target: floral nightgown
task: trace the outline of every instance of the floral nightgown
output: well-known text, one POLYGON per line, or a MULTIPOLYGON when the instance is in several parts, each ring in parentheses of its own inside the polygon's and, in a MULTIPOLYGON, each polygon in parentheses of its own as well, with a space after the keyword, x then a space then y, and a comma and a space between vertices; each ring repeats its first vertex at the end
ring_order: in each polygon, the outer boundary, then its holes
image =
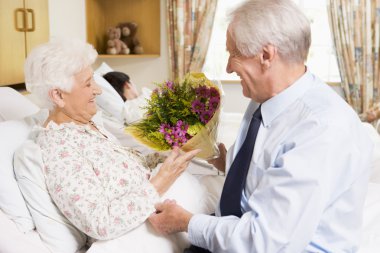
POLYGON ((91 237, 102 240, 116 238, 144 222, 150 214, 155 211, 154 205, 159 199, 158 193, 149 181, 150 171, 146 168, 144 158, 131 149, 117 145, 99 132, 93 130, 88 126, 83 126, 72 123, 66 123, 58 125, 51 121, 46 128, 41 128, 38 133, 37 142, 41 147, 44 166, 44 174, 48 190, 53 200, 63 214, 79 229, 91 237))

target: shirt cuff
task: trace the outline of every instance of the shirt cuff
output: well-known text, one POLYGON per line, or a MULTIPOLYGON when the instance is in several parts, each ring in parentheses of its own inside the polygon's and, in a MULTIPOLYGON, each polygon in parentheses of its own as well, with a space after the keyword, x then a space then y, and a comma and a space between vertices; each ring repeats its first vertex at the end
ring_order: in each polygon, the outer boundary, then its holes
POLYGON ((217 224, 220 217, 218 217, 202 214, 194 214, 190 220, 188 227, 188 234, 190 242, 194 245, 200 247, 207 249, 209 248, 209 245, 208 245, 205 237, 208 230, 212 229, 213 232, 217 224))

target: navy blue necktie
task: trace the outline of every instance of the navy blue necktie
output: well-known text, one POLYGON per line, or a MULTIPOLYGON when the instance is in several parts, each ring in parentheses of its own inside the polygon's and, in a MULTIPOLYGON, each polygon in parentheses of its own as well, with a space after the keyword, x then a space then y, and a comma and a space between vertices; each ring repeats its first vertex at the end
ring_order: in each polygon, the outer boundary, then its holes
POLYGON ((246 137, 229 170, 225 181, 221 197, 220 204, 220 210, 222 216, 234 215, 238 217, 242 217, 241 206, 241 202, 242 192, 245 185, 246 179, 253 153, 255 142, 262 118, 261 111, 261 104, 258 109, 254 113, 249 126, 246 137))

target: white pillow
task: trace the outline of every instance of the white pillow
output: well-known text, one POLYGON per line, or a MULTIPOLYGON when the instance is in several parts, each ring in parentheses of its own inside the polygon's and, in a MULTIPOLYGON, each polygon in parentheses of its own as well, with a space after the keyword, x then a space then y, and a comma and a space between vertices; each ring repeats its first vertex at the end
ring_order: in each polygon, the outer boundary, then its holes
POLYGON ((123 100, 117 92, 108 81, 103 78, 103 74, 114 71, 110 66, 103 62, 94 72, 94 79, 97 84, 102 88, 102 94, 96 97, 96 102, 97 104, 103 112, 105 114, 116 118, 119 122, 124 123, 124 116, 123 112, 124 102, 123 100))
POLYGON ((106 73, 114 71, 107 63, 103 62, 102 63, 95 71, 97 73, 101 76, 105 75, 106 73))
POLYGON ((19 231, 16 226, 14 222, 12 222, 0 209, 0 252, 5 253, 18 253, 22 252, 35 253, 51 253, 45 246, 42 242, 37 232, 33 230, 25 234, 19 231))
POLYGON ((34 224, 31 216, 27 208, 14 176, 13 167, 13 156, 16 149, 21 146, 26 139, 30 131, 31 126, 27 124, 24 120, 14 120, 10 121, 0 122, 0 197, 0 208, 10 219, 14 221, 20 231, 27 232, 34 229, 34 224))
POLYGON ((15 90, 11 88, 7 87, 0 87, 0 121, 12 120, 21 119, 26 116, 30 115, 39 111, 39 108, 21 94, 15 90))
POLYGON ((40 147, 33 140, 28 140, 15 152, 14 159, 14 168, 18 183, 34 221, 37 230, 42 240, 52 252, 58 252, 73 253, 82 248, 85 244, 87 239, 86 235, 74 227, 62 214, 53 202, 47 190, 44 176, 42 171, 43 165, 40 147))
POLYGON ((147 105, 147 99, 149 99, 151 95, 152 91, 151 90, 147 88, 143 88, 141 94, 136 98, 125 101, 124 106, 124 117, 126 124, 130 124, 143 118, 144 112, 146 111, 142 108, 147 105))
POLYGON ((124 122, 124 116, 123 112, 124 102, 122 98, 121 97, 111 85, 100 75, 96 72, 94 72, 94 79, 96 83, 100 86, 102 90, 102 94, 101 94, 96 97, 96 102, 100 109, 105 113, 107 113, 111 115, 116 118, 116 119, 122 123, 124 122))

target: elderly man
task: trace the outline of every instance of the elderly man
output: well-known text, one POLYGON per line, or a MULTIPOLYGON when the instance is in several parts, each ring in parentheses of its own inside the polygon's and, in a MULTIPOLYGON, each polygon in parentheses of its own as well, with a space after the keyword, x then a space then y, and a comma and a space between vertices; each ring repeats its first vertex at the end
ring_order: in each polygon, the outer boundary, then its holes
POLYGON ((230 55, 226 72, 236 72, 241 79, 244 95, 252 100, 246 111, 237 140, 226 156, 226 164, 223 156, 213 163, 221 170, 227 167, 227 175, 216 216, 191 214, 170 200, 156 205, 157 212, 149 218, 155 229, 164 234, 188 230, 190 240, 195 247, 190 248, 190 252, 224 252, 232 253, 259 252, 357 252, 362 210, 369 173, 369 166, 372 144, 362 128, 357 115, 337 94, 307 69, 305 64, 311 40, 309 23, 307 19, 291 0, 250 0, 233 12, 227 33, 227 49, 230 55))

